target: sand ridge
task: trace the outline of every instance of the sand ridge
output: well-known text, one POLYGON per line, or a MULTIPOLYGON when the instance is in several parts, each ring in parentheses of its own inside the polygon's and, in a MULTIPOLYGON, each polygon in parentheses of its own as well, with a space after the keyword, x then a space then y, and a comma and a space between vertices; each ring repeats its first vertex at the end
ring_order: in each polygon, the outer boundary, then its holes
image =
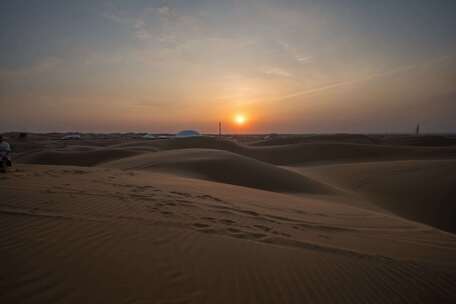
POLYGON ((101 164, 102 166, 122 169, 135 170, 146 170, 166 172, 171 172, 180 175, 201 178, 226 183, 272 191, 277 192, 300 192, 320 194, 328 194, 332 192, 331 188, 294 172, 287 170, 250 158, 233 153, 221 150, 207 149, 181 149, 177 150, 172 150, 155 153, 149 153, 109 162, 101 164))
POLYGON ((55 164, 54 163, 69 165, 91 165, 122 158, 126 156, 142 153, 193 148, 204 149, 213 149, 226 151, 276 165, 307 165, 312 164, 372 161, 424 159, 456 159, 456 146, 430 146, 426 147, 416 146, 365 144, 335 141, 331 142, 309 142, 267 146, 255 146, 223 138, 202 136, 191 138, 175 138, 164 140, 147 140, 129 139, 124 141, 120 140, 95 140, 90 146, 90 141, 62 142, 48 141, 36 142, 15 142, 19 147, 18 161, 26 163, 55 164), (83 157, 78 158, 76 153, 81 151, 74 151, 75 146, 84 146, 89 149, 83 157), (30 152, 26 149, 29 145, 33 147, 30 152), (87 162, 82 162, 79 158, 85 158, 87 162))
POLYGON ((297 170, 305 175, 362 195, 365 199, 375 203, 379 206, 406 218, 418 221, 455 233, 456 229, 456 213, 454 203, 456 196, 456 174, 456 160, 410 160, 408 161, 377 162, 342 164, 302 168, 297 170))

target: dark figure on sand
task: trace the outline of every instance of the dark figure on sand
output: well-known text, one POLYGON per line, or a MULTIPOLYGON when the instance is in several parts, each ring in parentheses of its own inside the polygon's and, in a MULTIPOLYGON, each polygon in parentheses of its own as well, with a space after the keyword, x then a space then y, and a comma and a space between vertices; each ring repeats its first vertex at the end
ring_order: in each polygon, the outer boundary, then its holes
POLYGON ((0 136, 0 172, 6 172, 6 167, 12 166, 10 158, 11 149, 9 144, 4 140, 2 136, 0 136))

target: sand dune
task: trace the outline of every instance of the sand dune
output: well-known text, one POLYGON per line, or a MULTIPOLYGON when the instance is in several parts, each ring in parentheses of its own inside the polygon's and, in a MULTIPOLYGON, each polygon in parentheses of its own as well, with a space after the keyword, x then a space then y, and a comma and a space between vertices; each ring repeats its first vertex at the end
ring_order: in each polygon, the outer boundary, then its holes
POLYGON ((414 147, 386 146, 361 144, 325 143, 319 144, 301 144, 285 146, 269 147, 265 148, 270 153, 264 153, 260 154, 263 159, 272 163, 280 165, 293 164, 306 164, 344 162, 379 161, 390 160, 415 159, 456 158, 456 148, 436 148, 414 147))
POLYGON ((95 165, 99 163, 130 156, 138 154, 139 152, 134 150, 120 149, 89 149, 87 152, 76 149, 69 151, 58 151, 46 150, 25 155, 17 158, 16 160, 22 163, 39 164, 67 165, 90 166, 95 165))
POLYGON ((454 286, 456 261, 456 238, 428 227, 381 214, 310 198, 302 198, 211 182, 149 173, 98 168, 32 166, 24 165, 7 177, 3 177, 0 186, 3 199, 0 204, 0 247, 0 258, 5 261, 0 282, 3 291, 0 296, 2 303, 15 303, 25 298, 31 303, 132 302, 177 303, 300 303, 307 301, 314 303, 408 303, 448 303, 456 299, 454 286))
POLYGON ((158 143, 157 144, 158 140, 156 142, 152 142, 148 140, 138 140, 140 141, 136 141, 126 142, 109 146, 109 148, 122 149, 122 148, 129 149, 140 150, 153 152, 154 151, 158 151, 160 150, 156 147, 158 143))
POLYGON ((456 145, 456 136, 432 135, 410 136, 403 135, 405 136, 386 136, 382 138, 382 143, 386 144, 397 145, 404 145, 425 146, 447 146, 456 145))
POLYGON ((189 138, 175 139, 161 142, 156 146, 161 150, 192 148, 202 148, 223 150, 232 152, 266 162, 278 165, 305 164, 334 162, 361 161, 396 160, 411 159, 425 159, 456 158, 456 147, 416 147, 377 145, 362 144, 340 143, 306 143, 287 145, 256 147, 239 144, 231 141, 207 137, 201 137, 197 138, 189 138))
POLYGON ((294 172, 287 170, 259 161, 226 151, 207 149, 182 149, 155 153, 149 153, 122 159, 115 161, 104 163, 103 166, 122 169, 149 170, 176 173, 185 176, 195 177, 220 182, 278 192, 300 192, 318 194, 327 194, 332 193, 331 189, 326 186, 294 172))
POLYGON ((300 169, 303 173, 316 179, 342 187, 362 195, 369 200, 386 209, 406 218, 418 221, 455 233, 456 229, 456 209, 454 203, 456 199, 456 160, 426 160, 418 161, 409 161, 379 162, 372 163, 332 165, 304 168, 300 169))
POLYGON ((456 137, 444 135, 421 135, 417 136, 409 135, 382 135, 344 134, 330 134, 318 135, 284 135, 274 136, 270 138, 257 141, 251 145, 260 146, 283 145, 302 143, 344 143, 367 144, 389 145, 434 146, 447 146, 456 145, 456 137))
POLYGON ((46 145, 42 142, 41 147, 28 152, 19 153, 18 161, 27 163, 48 164, 91 165, 121 158, 125 156, 136 154, 143 152, 175 150, 193 148, 223 150, 277 165, 316 164, 327 163, 395 160, 418 159, 456 159, 456 147, 452 146, 446 147, 424 147, 345 143, 321 142, 266 146, 251 146, 224 139, 203 136, 192 138, 177 138, 166 140, 149 141, 145 140, 129 140, 125 142, 117 141, 97 140, 92 148, 97 152, 84 154, 85 161, 75 160, 76 156, 72 147, 76 146, 83 146, 90 147, 90 141, 76 141, 72 143, 53 142, 46 145), (55 158, 58 162, 52 163, 54 157, 50 154, 54 152, 59 151, 55 158), (113 150, 113 154, 103 151, 113 150), (125 149, 129 152, 120 152, 125 149))
POLYGON ((288 135, 273 136, 270 138, 261 140, 252 144, 258 146, 262 146, 285 145, 303 143, 320 143, 324 142, 343 143, 371 144, 379 143, 379 139, 374 136, 365 135, 357 134, 330 134, 326 135, 288 135))
POLYGON ((456 163, 454 147, 414 147, 343 143, 304 143, 270 146, 252 146, 218 138, 201 137, 148 142, 142 139, 81 141, 67 142, 44 139, 14 155, 17 164, 9 173, 0 175, 0 258, 3 262, 0 273, 0 303, 337 303, 456 303, 456 235, 431 226, 454 232, 454 173, 456 163))

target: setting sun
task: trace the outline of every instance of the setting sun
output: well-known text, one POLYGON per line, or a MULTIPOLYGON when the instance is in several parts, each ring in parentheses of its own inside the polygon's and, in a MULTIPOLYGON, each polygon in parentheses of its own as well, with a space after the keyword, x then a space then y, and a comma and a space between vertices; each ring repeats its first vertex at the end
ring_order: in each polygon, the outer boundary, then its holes
POLYGON ((236 114, 234 118, 234 122, 238 125, 244 125, 246 123, 247 119, 245 115, 241 114, 236 114))

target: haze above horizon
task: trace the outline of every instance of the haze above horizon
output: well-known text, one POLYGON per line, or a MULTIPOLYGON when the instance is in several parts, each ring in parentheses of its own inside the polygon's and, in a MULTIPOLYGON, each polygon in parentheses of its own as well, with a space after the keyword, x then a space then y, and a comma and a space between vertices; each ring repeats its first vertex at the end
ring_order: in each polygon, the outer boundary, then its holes
POLYGON ((417 123, 421 123, 423 132, 456 132, 456 1, 357 1, 353 0, 335 1, 264 0, 230 1, 17 1, 3 1, 0 5, 0 103, 3 115, 0 121, 0 131, 60 131, 75 130, 83 132, 175 132, 182 129, 196 129, 206 133, 216 133, 219 121, 223 122, 225 132, 250 133, 320 133, 343 132, 368 133, 411 132, 417 123))

